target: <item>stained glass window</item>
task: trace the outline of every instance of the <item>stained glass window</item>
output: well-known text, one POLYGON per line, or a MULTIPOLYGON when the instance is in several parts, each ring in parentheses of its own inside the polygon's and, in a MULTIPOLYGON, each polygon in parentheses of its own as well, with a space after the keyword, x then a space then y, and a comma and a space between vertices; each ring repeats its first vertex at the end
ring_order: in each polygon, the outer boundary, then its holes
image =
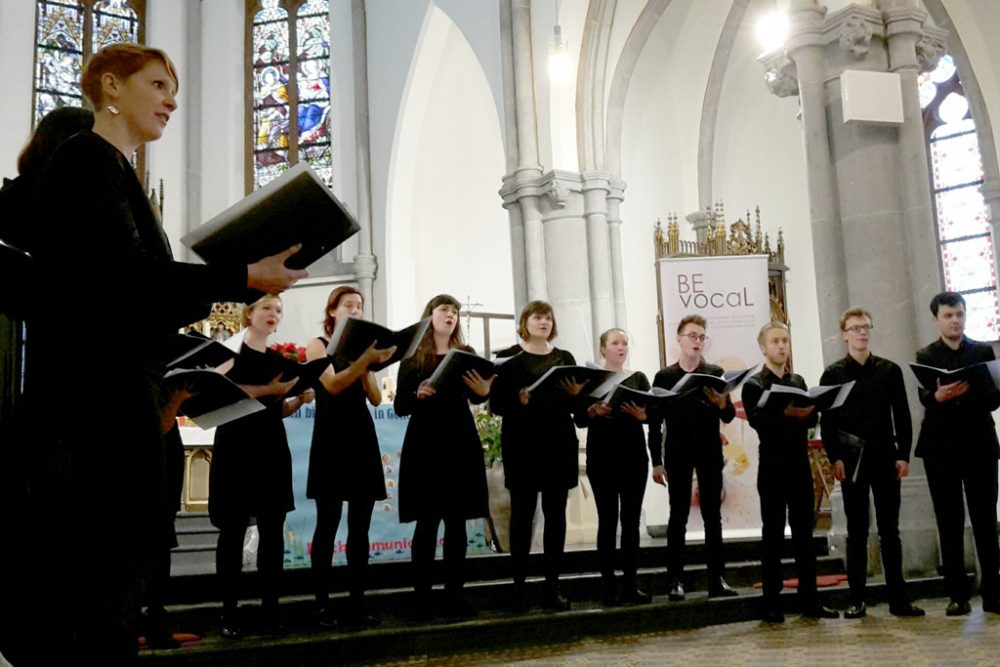
POLYGON ((249 182, 252 189, 259 188, 302 160, 306 160, 327 184, 332 186, 332 157, 329 126, 330 118, 329 44, 330 32, 328 0, 257 0, 249 4, 250 54, 250 94, 252 99, 250 146, 252 165, 249 182))
POLYGON ((36 5, 36 37, 33 108, 33 123, 53 109, 62 106, 82 106, 83 101, 80 86, 83 65, 90 54, 109 44, 124 42, 141 42, 144 37, 143 31, 145 0, 37 0, 36 5))
POLYGON ((942 269, 946 289, 963 294, 967 304, 967 334, 973 338, 992 341, 1000 338, 1000 301, 998 297, 991 225, 987 208, 980 190, 984 175, 975 124, 953 58, 945 54, 935 71, 921 75, 918 86, 927 139, 942 269))

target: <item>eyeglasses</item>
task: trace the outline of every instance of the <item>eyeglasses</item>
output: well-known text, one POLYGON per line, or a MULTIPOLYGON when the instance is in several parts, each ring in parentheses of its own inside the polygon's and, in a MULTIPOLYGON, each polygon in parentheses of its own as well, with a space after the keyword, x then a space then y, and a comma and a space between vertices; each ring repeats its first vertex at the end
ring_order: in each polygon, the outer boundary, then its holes
POLYGON ((692 332, 692 333, 683 334, 681 335, 687 338, 693 342, 703 342, 707 340, 708 336, 704 334, 697 334, 692 332))
POLYGON ((871 323, 866 325, 859 325, 848 327, 843 330, 846 332, 850 332, 856 334, 867 333, 871 331, 874 327, 871 323))

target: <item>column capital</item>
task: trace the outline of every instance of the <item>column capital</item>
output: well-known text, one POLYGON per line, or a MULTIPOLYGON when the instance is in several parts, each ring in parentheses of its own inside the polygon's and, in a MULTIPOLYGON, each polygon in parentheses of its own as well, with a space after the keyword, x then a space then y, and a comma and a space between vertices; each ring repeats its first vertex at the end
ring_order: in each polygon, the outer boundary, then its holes
POLYGON ((376 257, 370 254, 360 254, 355 256, 353 264, 354 271, 358 279, 373 279, 376 277, 378 265, 376 257))

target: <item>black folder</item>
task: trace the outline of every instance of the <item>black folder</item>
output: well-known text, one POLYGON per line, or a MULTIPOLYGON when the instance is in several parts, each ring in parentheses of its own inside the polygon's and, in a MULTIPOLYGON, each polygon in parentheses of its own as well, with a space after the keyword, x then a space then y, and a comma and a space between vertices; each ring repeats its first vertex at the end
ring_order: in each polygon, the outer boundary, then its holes
POLYGON ((188 416, 202 429, 209 429, 265 409, 261 402, 252 398, 241 388, 224 375, 214 370, 192 369, 175 369, 168 372, 165 377, 168 387, 176 389, 185 388, 194 394, 181 404, 179 413, 188 416))
POLYGON ((250 264, 301 243, 303 248, 287 260, 286 265, 294 269, 305 268, 344 242, 360 230, 355 218, 305 162, 300 162, 282 175, 238 202, 182 238, 182 242, 207 263, 250 264))
POLYGON ((938 380, 942 384, 949 384, 960 381, 965 381, 969 383, 971 393, 986 393, 997 389, 1000 385, 1000 360, 991 360, 952 370, 948 370, 914 363, 908 364, 921 385, 929 391, 934 392, 938 389, 938 380))
POLYGON ((215 340, 196 332, 181 334, 172 334, 167 339, 163 355, 164 360, 168 369, 179 368, 187 369, 217 367, 237 356, 237 352, 215 340))
POLYGON ((465 387, 463 380, 466 373, 474 370, 486 380, 495 375, 497 367, 512 357, 491 361, 471 352, 452 347, 429 378, 429 385, 438 390, 452 390, 465 387))
POLYGON ((667 403, 681 395, 675 392, 658 387, 654 387, 649 392, 632 388, 619 384, 606 396, 602 400, 612 408, 612 415, 617 415, 621 413, 621 408, 624 404, 632 403, 639 407, 659 413, 663 412, 667 403))
POLYGON ((412 355, 427 331, 431 321, 429 317, 398 331, 394 331, 376 323, 358 318, 346 317, 338 321, 327 348, 327 355, 331 357, 343 356, 352 361, 358 359, 373 343, 377 343, 377 348, 382 349, 396 346, 396 350, 390 359, 382 363, 370 365, 369 370, 377 371, 412 355))
POLYGON ((287 381, 297 377, 299 381, 287 392, 286 397, 297 396, 310 388, 319 389, 319 378, 330 365, 330 359, 326 357, 301 363, 285 358, 281 370, 281 381, 287 381))
POLYGON ((533 398, 539 396, 566 395, 561 386, 564 381, 571 381, 577 383, 584 382, 585 385, 579 396, 584 397, 605 381, 616 375, 616 372, 594 367, 568 365, 564 366, 554 366, 550 368, 531 385, 527 389, 533 398))
POLYGON ((757 404, 758 408, 765 408, 770 411, 781 412, 790 405, 794 407, 806 407, 815 406, 818 411, 829 410, 839 408, 847 399, 856 381, 852 381, 839 385, 820 385, 806 390, 778 384, 772 385, 770 389, 763 392, 757 404))
POLYGON ((700 390, 703 386, 709 388, 720 394, 726 394, 730 393, 743 382, 756 367, 752 367, 743 370, 725 371, 721 377, 703 373, 687 373, 670 389, 676 393, 685 394, 700 390))

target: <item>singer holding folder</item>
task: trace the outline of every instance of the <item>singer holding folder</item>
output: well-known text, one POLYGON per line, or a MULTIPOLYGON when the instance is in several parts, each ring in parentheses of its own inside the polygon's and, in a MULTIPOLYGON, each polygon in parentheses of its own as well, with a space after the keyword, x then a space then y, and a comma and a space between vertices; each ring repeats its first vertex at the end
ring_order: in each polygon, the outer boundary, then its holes
POLYGON ((519 317, 518 332, 522 342, 498 353, 498 356, 515 356, 500 367, 491 392, 491 409, 503 417, 501 429, 501 450, 504 464, 505 484, 511 495, 510 544, 515 591, 512 607, 522 611, 527 605, 525 586, 535 510, 541 493, 544 518, 544 565, 546 585, 542 601, 544 607, 555 610, 569 610, 569 602, 558 591, 558 582, 565 543, 568 491, 578 485, 578 443, 573 418, 584 383, 564 379, 560 391, 546 393, 535 398, 526 389, 553 366, 576 365, 573 355, 550 344, 558 332, 552 306, 543 301, 532 301, 525 306, 519 317))
MULTIPOLYGON (((1000 390, 972 391, 968 382, 953 382, 938 386, 935 392, 921 386, 918 391, 925 413, 914 455, 923 459, 937 524, 946 587, 950 601, 946 609, 947 616, 970 614, 970 591, 964 565, 964 535, 965 515, 963 491, 967 502, 981 573, 980 590, 983 611, 1000 614, 1000 550, 997 537, 998 461, 998 443, 992 414, 1000 405, 1000 390)), ((955 292, 944 292, 933 297, 930 308, 940 335, 940 339, 917 351, 917 363, 947 370, 952 370, 995 359, 992 347, 988 344, 972 340, 964 335, 966 306, 964 298, 955 292)))
MULTIPOLYGON (((165 52, 133 43, 107 46, 89 59, 82 77, 81 89, 95 112, 94 130, 80 132, 62 144, 39 178, 34 258, 39 275, 46 275, 39 298, 60 307, 40 309, 31 322, 33 340, 27 348, 26 407, 44 432, 32 434, 36 440, 60 440, 69 452, 72 502, 68 508, 68 534, 58 535, 64 542, 98 545, 67 561, 70 590, 58 590, 42 609, 27 609, 25 641, 34 642, 33 658, 48 665, 68 661, 99 664, 128 662, 137 654, 135 591, 150 558, 172 534, 170 502, 167 496, 160 414, 163 368, 158 359, 162 339, 179 328, 207 316, 213 301, 242 301, 248 288, 272 294, 286 289, 308 273, 283 266, 295 248, 249 265, 196 265, 173 261, 170 246, 129 160, 141 145, 159 139, 177 107, 178 76, 165 52), (86 387, 61 404, 60 418, 54 420, 45 410, 54 387, 65 386, 66 359, 51 352, 67 345, 66 322, 80 323, 73 333, 73 375, 84 380, 86 387), (143 336, 115 336, 112 345, 107 328, 97 325, 110 314, 117 317, 141 309, 143 336), (116 429, 95 448, 86 426, 113 405, 116 429), (93 522, 92 507, 114 508, 118 515, 115 522, 93 522), (57 615, 63 606, 71 609, 66 623, 57 615), (30 637, 35 630, 45 638, 30 637)), ((39 525, 54 525, 55 517, 38 517, 39 525)), ((44 572, 36 579, 50 585, 44 572)))
POLYGON ((464 344, 459 323, 460 304, 453 296, 439 294, 426 305, 421 318, 431 317, 431 324, 413 355, 401 362, 394 406, 397 416, 410 416, 402 447, 399 477, 399 517, 401 522, 415 522, 411 551, 417 612, 426 614, 431 607, 432 568, 440 523, 444 523, 444 563, 446 575, 446 615, 452 617, 474 616, 476 612, 463 597, 465 559, 467 547, 466 520, 488 516, 488 494, 482 448, 469 403, 480 404, 487 399, 495 375, 485 379, 475 370, 467 371, 461 381, 434 387, 428 379, 452 348, 474 351, 464 344))
MULTIPOLYGON (((369 552, 368 536, 375 501, 387 498, 380 451, 373 420, 366 404, 378 405, 381 401, 381 389, 369 366, 387 360, 395 351, 395 346, 380 351, 374 344, 356 361, 337 356, 319 379, 323 389, 317 392, 315 422, 310 451, 306 496, 316 501, 316 526, 313 536, 311 558, 317 607, 316 622, 330 628, 337 624, 335 613, 329 602, 330 577, 335 540, 345 501, 348 505, 347 561, 349 572, 350 609, 344 623, 357 626, 376 625, 378 620, 367 613, 364 598, 369 552)), ((363 316, 363 295, 353 287, 343 286, 335 288, 328 297, 323 324, 325 337, 311 339, 307 346, 307 361, 323 358, 338 318, 363 316)))
POLYGON ((284 523, 286 514, 294 509, 291 456, 282 419, 315 398, 312 388, 300 395, 286 398, 298 378, 281 381, 284 364, 280 353, 267 348, 267 339, 277 328, 282 318, 282 302, 277 296, 265 296, 243 309, 242 320, 247 329, 238 356, 219 368, 250 395, 264 403, 267 409, 221 425, 216 429, 209 480, 209 514, 212 524, 219 529, 216 557, 216 568, 223 599, 221 631, 225 638, 239 638, 243 631, 238 609, 239 589, 244 539, 251 517, 256 520, 259 538, 257 561, 262 601, 263 627, 265 633, 277 633, 284 629, 279 610, 280 582, 284 557, 284 523))
MULTIPOLYGON (((630 402, 624 403, 615 415, 607 402, 598 401, 576 414, 576 425, 588 428, 587 445, 587 476, 593 488, 598 514, 597 546, 602 578, 602 601, 607 606, 614 606, 620 600, 627 603, 649 603, 652 597, 637 587, 640 535, 640 516, 649 464, 642 424, 648 419, 646 410, 630 402), (621 525, 621 568, 623 572, 622 591, 619 599, 615 578, 616 534, 620 519, 621 525)), ((628 336, 624 330, 613 327, 600 335, 600 352, 605 360, 604 368, 624 374, 629 345, 628 336)), ((636 390, 647 391, 651 388, 647 377, 637 370, 620 383, 636 390)))
POLYGON ((840 319, 840 328, 847 347, 847 356, 827 367, 820 379, 820 385, 835 385, 855 381, 845 405, 823 414, 821 425, 822 440, 842 490, 847 521, 847 561, 850 592, 850 605, 844 614, 845 618, 856 619, 866 616, 865 590, 868 564, 869 497, 873 495, 884 575, 889 594, 889 612, 897 616, 923 616, 924 612, 910 603, 902 573, 902 547, 898 528, 901 479, 908 475, 912 433, 911 418, 901 369, 896 363, 871 354, 872 317, 867 310, 856 307, 845 310, 840 319))

